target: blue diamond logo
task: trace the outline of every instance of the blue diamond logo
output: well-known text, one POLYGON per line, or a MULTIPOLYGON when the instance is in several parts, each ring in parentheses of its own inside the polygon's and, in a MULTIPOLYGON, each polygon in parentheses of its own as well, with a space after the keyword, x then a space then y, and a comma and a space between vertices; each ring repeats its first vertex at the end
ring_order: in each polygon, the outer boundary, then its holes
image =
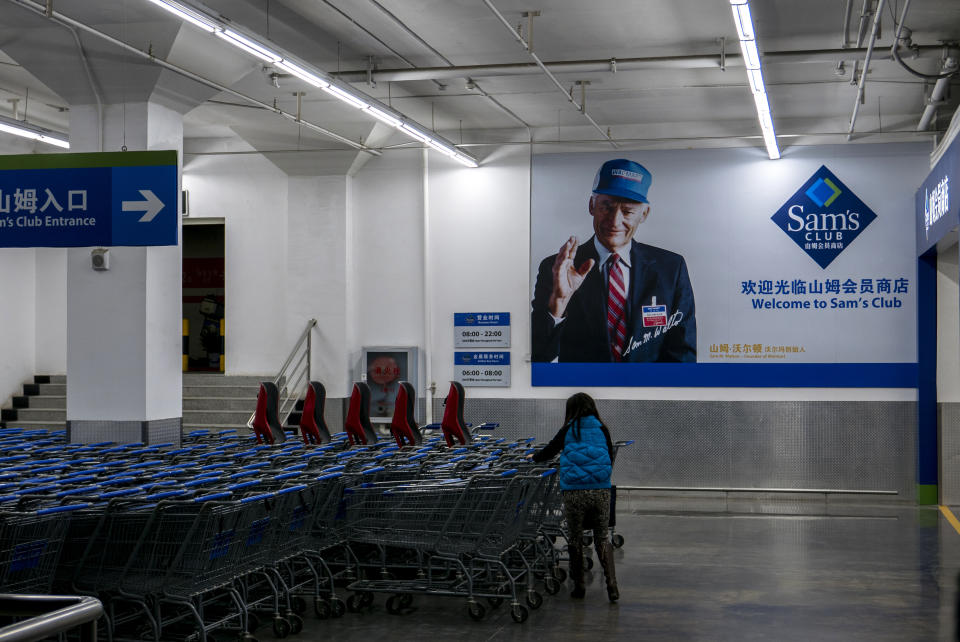
POLYGON ((822 268, 826 268, 876 218, 876 214, 848 188, 825 166, 821 166, 787 201, 770 219, 779 227, 822 268))

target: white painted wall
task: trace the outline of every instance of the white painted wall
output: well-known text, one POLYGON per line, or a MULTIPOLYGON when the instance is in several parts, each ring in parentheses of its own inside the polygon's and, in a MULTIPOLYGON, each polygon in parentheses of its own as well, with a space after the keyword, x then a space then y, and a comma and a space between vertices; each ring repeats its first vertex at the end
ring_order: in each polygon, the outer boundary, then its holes
POLYGON ((35 253, 35 272, 36 276, 35 299, 35 323, 36 335, 35 348, 36 374, 66 374, 67 316, 66 308, 67 292, 67 250, 63 248, 36 248, 35 253))
POLYGON ((350 242, 347 235, 347 180, 345 176, 322 176, 318 177, 290 177, 288 184, 288 250, 286 258, 288 306, 286 315, 288 344, 284 351, 285 356, 303 331, 309 319, 314 318, 319 322, 313 336, 311 379, 323 382, 330 397, 347 397, 348 369, 347 350, 348 302, 347 251, 350 242))
POLYGON ((955 244, 939 252, 937 259, 937 402, 960 402, 960 291, 957 286, 960 281, 960 268, 958 264, 960 245, 955 244))
MULTIPOLYGON (((363 346, 424 346, 423 317, 423 239, 422 152, 418 150, 405 150, 386 154, 368 162, 351 181, 351 225, 354 305, 355 343, 351 344, 349 359, 352 377, 356 378, 363 346)), ((443 263, 434 263, 434 273, 455 268, 443 263)))
POLYGON ((21 383, 31 381, 35 370, 34 350, 35 334, 34 316, 35 296, 35 249, 0 249, 0 300, 4 301, 4 305, 0 305, 0 402, 8 403, 11 396, 22 394, 21 383))
POLYGON ((221 217, 225 218, 225 320, 225 367, 227 374, 268 374, 277 372, 296 337, 288 338, 286 277, 288 245, 287 223, 288 207, 288 177, 258 153, 221 156, 185 156, 183 186, 190 192, 190 218, 221 217))

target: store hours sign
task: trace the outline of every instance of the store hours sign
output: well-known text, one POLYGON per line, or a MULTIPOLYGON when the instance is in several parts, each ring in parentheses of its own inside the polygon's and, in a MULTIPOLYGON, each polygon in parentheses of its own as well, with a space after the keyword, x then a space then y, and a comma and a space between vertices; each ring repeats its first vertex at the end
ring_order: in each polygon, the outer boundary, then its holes
POLYGON ((458 349, 468 349, 509 348, 511 339, 510 330, 510 312, 484 312, 482 313, 454 313, 454 347, 458 349))

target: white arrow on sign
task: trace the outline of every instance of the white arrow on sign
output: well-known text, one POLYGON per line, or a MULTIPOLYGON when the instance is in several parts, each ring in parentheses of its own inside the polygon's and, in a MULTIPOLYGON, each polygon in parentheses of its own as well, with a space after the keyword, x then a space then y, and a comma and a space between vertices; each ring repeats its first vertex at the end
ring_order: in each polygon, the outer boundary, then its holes
POLYGON ((143 211, 144 215, 139 220, 139 222, 151 222, 155 217, 164 207, 164 203, 150 190, 137 190, 147 200, 141 201, 122 201, 122 211, 143 211))

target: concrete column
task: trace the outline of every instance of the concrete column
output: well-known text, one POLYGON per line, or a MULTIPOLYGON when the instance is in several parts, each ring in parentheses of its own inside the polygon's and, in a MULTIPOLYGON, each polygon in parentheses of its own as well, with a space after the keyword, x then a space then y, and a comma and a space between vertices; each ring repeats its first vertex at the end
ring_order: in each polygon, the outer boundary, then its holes
MULTIPOLYGON (((121 442, 179 442, 182 417, 181 348, 181 245, 160 247, 110 247, 110 270, 92 271, 90 248, 72 248, 67 251, 67 425, 70 442, 116 441, 121 442)), ((99 145, 96 107, 82 106, 71 107, 71 152, 118 151, 124 144, 128 150, 177 150, 182 165, 182 116, 167 108, 150 102, 106 106, 103 111, 104 150, 99 145)))

